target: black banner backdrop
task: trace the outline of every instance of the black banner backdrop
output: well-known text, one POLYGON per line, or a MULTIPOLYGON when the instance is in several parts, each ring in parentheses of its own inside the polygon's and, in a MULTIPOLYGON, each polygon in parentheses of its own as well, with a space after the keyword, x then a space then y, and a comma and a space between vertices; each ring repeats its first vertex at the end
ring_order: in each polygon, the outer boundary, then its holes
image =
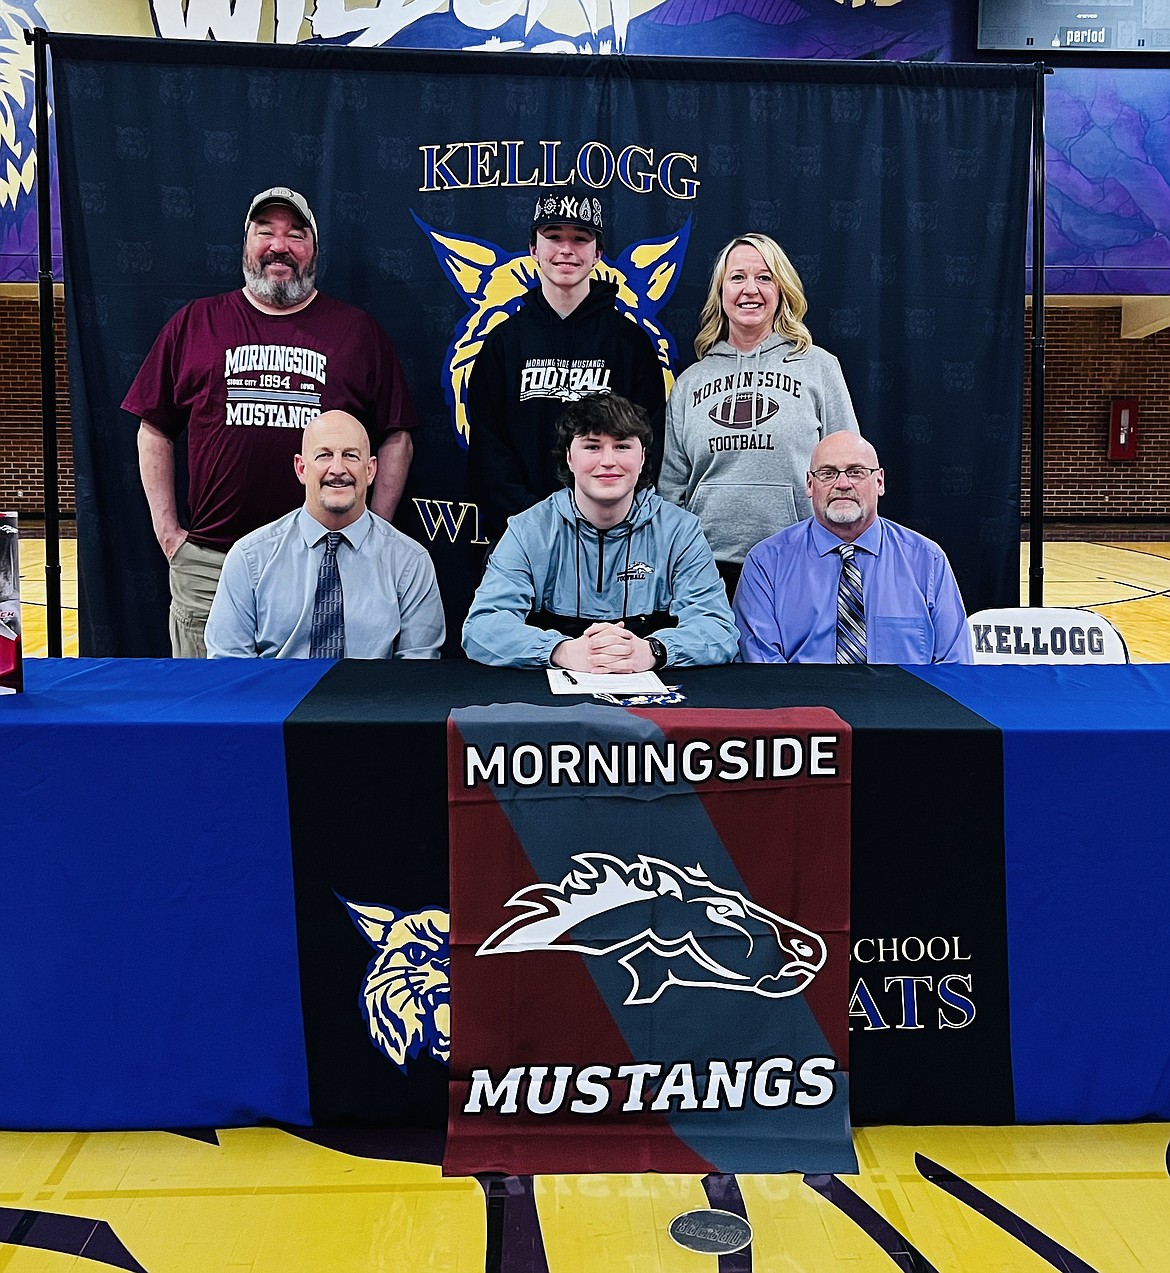
POLYGON ((651 332, 674 372, 687 365, 713 257, 731 235, 749 230, 771 233, 786 249, 805 281, 813 338, 840 358, 863 431, 875 441, 888 473, 883 512, 940 541, 953 561, 969 610, 1017 602, 1025 237, 1034 68, 885 63, 718 61, 474 54, 122 40, 51 35, 57 117, 78 515, 82 654, 144 656, 166 654, 167 577, 138 480, 134 422, 118 405, 163 322, 189 299, 239 287, 243 216, 252 193, 277 183, 304 191, 319 219, 323 289, 372 312, 396 341, 421 418, 415 461, 396 524, 432 550, 447 606, 450 651, 455 648, 481 554, 477 510, 467 502, 461 397, 466 371, 491 310, 516 303, 503 267, 525 249, 534 188, 579 177, 607 201, 607 267, 622 280, 624 304, 651 332))

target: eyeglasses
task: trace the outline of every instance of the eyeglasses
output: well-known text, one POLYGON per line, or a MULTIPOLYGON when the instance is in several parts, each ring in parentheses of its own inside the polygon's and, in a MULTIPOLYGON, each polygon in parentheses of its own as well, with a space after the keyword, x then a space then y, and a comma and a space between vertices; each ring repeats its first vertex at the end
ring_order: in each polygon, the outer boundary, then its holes
POLYGON ((872 467, 853 465, 843 469, 832 467, 821 467, 810 472, 810 476, 823 485, 835 482, 842 473, 853 483, 859 483, 867 479, 874 473, 878 471, 880 466, 872 467))

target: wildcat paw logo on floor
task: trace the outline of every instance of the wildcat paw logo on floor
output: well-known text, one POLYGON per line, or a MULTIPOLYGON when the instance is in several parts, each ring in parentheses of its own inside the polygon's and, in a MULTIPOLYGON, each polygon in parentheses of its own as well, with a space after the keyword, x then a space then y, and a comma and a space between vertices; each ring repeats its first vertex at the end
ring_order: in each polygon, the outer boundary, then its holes
POLYGON ((476 951, 477 955, 512 954, 535 951, 570 951, 593 956, 615 956, 633 980, 624 1004, 651 1004, 671 985, 725 989, 780 999, 803 992, 824 965, 828 951, 820 935, 763 908, 737 890, 723 887, 711 880, 701 866, 685 867, 641 854, 632 864, 607 853, 582 853, 572 858, 581 868, 570 872, 559 884, 539 883, 520 890, 506 903, 524 910, 493 932, 476 951))
POLYGON ((404 1072, 409 1058, 425 1051, 440 1062, 450 1063, 450 925, 448 912, 437 907, 414 911, 397 911, 390 907, 360 904, 340 898, 358 929, 377 953, 368 968, 361 994, 362 1009, 373 1044, 404 1072))
MULTIPOLYGON (((415 222, 426 237, 444 273, 467 306, 467 314, 456 323, 442 374, 445 396, 459 442, 466 447, 471 432, 467 411, 467 387, 472 367, 488 332, 518 309, 527 291, 539 281, 534 259, 528 252, 510 253, 490 241, 436 230, 412 212, 415 222)), ((614 260, 599 259, 594 276, 617 285, 616 308, 648 333, 663 369, 667 392, 675 380, 670 369, 676 359, 675 339, 658 321, 658 313, 674 291, 689 243, 690 220, 678 231, 660 239, 647 239, 628 245, 614 260)))

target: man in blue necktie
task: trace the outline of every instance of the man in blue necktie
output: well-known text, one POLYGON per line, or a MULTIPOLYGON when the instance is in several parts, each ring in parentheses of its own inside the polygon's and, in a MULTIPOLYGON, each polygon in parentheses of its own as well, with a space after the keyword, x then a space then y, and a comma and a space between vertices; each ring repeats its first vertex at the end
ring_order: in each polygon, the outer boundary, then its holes
POLYGON ((884 473, 872 444, 855 434, 837 431, 826 436, 813 451, 805 481, 814 515, 757 544, 748 554, 733 603, 742 657, 745 662, 919 664, 972 661, 971 640, 959 588, 942 548, 926 537, 877 515, 878 500, 884 492, 884 473))
POLYGON ((209 657, 342 658, 437 658, 445 635, 444 615, 433 565, 425 549, 366 508, 366 498, 377 469, 365 429, 356 418, 340 410, 321 414, 304 430, 301 453, 294 458, 295 474, 305 488, 305 506, 243 537, 229 549, 207 623, 206 638, 209 657))

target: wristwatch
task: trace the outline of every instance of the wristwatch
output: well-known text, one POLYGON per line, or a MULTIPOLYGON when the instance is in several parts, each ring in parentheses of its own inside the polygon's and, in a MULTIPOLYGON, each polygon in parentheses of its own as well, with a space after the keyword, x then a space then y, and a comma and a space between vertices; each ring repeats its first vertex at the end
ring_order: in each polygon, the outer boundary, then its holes
POLYGON ((654 658, 653 670, 658 670, 666 665, 668 657, 667 649, 661 640, 653 636, 646 639, 654 658))

